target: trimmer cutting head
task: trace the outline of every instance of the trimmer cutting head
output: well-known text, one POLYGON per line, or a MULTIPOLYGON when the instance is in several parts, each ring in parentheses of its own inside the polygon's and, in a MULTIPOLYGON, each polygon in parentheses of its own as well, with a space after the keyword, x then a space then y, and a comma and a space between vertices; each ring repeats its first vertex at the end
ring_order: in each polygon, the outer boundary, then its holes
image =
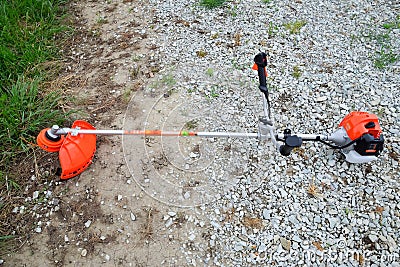
MULTIPOLYGON (((54 127, 42 130, 37 137, 37 142, 40 147, 46 151, 51 152, 55 152, 59 151, 59 160, 61 167, 60 179, 68 179, 78 175, 84 171, 92 162, 96 149, 96 134, 74 134, 73 132, 69 132, 66 136, 54 134, 59 130, 58 126, 52 126, 54 127)), ((87 122, 82 120, 78 120, 73 123, 72 127, 73 129, 92 130, 96 130, 93 126, 87 122)))
MULTIPOLYGON (((41 131, 37 137, 37 144, 44 150, 48 152, 55 152, 59 151, 65 139, 63 135, 57 135, 53 134, 54 130, 50 128, 46 128, 41 131)), ((57 125, 55 129, 59 129, 57 125)))

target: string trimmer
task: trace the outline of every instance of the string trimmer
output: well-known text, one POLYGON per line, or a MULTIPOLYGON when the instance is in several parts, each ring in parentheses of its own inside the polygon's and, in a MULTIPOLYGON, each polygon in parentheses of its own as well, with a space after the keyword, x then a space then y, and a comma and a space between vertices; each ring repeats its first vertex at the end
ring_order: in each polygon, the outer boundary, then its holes
POLYGON ((71 128, 61 128, 56 125, 41 131, 37 138, 38 145, 43 149, 50 152, 59 152, 59 159, 61 167, 61 179, 69 179, 81 173, 91 164, 96 148, 96 135, 128 135, 151 136, 207 137, 256 138, 260 140, 271 140, 281 155, 289 156, 293 149, 302 145, 306 141, 316 141, 321 142, 333 149, 339 149, 345 156, 346 161, 353 163, 366 163, 375 160, 383 149, 384 141, 383 134, 376 115, 365 112, 352 111, 340 123, 337 130, 330 134, 325 135, 319 134, 292 134, 290 129, 286 129, 281 133, 276 133, 271 114, 268 88, 266 82, 267 55, 263 52, 255 55, 253 69, 257 70, 259 79, 259 88, 262 93, 263 103, 263 115, 259 116, 258 133, 220 132, 168 131, 152 130, 97 130, 86 121, 78 120, 74 122, 71 128))

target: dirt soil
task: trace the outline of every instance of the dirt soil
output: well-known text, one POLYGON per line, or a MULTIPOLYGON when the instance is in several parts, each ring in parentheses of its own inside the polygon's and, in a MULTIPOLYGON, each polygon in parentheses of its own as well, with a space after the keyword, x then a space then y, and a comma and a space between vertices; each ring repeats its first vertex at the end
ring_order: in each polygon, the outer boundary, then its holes
MULTIPOLYGON (((188 264, 182 247, 189 252, 194 241, 202 245, 193 249, 195 254, 204 256, 210 251, 207 245, 208 225, 200 208, 182 208, 165 204, 150 196, 131 178, 131 174, 125 160, 121 137, 98 137, 96 154, 93 164, 83 173, 75 178, 57 183, 52 193, 53 197, 47 206, 49 213, 40 220, 41 231, 32 230, 32 234, 19 251, 4 258, 4 266, 97 266, 101 264, 105 266, 184 266, 188 264), (193 228, 203 233, 195 239, 189 237, 193 228), (172 225, 166 228, 166 220, 168 216, 173 218, 172 225)), ((74 115, 77 119, 85 119, 97 128, 118 129, 123 128, 125 111, 132 98, 139 102, 146 84, 157 79, 156 47, 147 42, 147 37, 151 32, 150 18, 136 7, 146 5, 145 1, 128 0, 116 1, 83 1, 72 1, 70 19, 76 30, 63 48, 64 61, 63 65, 65 69, 53 85, 64 90, 66 95, 72 97, 73 101, 63 104, 65 111, 78 108, 80 112, 74 115)), ((143 121, 142 109, 132 107, 137 122, 143 121)), ((153 164, 163 166, 162 154, 153 164)), ((37 223, 38 219, 32 219, 37 223)))

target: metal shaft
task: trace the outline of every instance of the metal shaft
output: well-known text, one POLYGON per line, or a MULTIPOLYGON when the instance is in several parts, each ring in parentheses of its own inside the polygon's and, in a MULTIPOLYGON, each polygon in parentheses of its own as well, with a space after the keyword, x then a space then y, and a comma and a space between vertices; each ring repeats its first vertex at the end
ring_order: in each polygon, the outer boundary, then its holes
POLYGON ((64 135, 69 133, 73 136, 80 134, 85 134, 108 135, 128 135, 151 136, 188 136, 211 137, 221 137, 244 138, 257 138, 259 133, 250 133, 228 132, 203 132, 179 131, 172 131, 150 130, 94 130, 71 128, 60 128, 55 124, 51 129, 51 134, 56 135, 64 135))
MULTIPOLYGON (((305 134, 297 134, 295 133, 290 135, 295 135, 301 138, 302 138, 303 141, 315 141, 319 139, 325 141, 332 141, 328 138, 330 137, 325 135, 305 134)), ((285 136, 284 134, 277 134, 277 138, 283 140, 285 136)))
MULTIPOLYGON (((125 135, 148 136, 187 136, 210 137, 233 138, 260 138, 259 133, 226 132, 196 132, 181 130, 183 131, 172 131, 150 130, 98 130, 71 128, 60 128, 55 124, 50 130, 51 135, 65 135, 69 133, 73 136, 80 134, 112 135, 125 135)), ((323 135, 307 134, 292 134, 302 138, 304 142, 305 141, 311 141, 319 139, 327 141, 327 140, 331 141, 330 136, 323 135)), ((271 127, 269 136, 267 137, 272 139, 273 143, 277 145, 276 139, 284 139, 285 135, 283 134, 274 134, 274 129, 271 127)))

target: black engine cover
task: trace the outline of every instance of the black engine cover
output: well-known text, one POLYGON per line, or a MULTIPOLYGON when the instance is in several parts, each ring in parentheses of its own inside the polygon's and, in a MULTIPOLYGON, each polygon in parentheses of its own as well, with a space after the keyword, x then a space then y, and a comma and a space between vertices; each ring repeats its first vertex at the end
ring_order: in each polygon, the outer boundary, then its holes
POLYGON ((384 139, 383 134, 380 134, 379 138, 374 138, 374 136, 370 134, 364 134, 360 139, 356 141, 356 143, 354 147, 355 151, 359 153, 360 155, 369 156, 377 156, 382 152, 384 144, 384 139))

